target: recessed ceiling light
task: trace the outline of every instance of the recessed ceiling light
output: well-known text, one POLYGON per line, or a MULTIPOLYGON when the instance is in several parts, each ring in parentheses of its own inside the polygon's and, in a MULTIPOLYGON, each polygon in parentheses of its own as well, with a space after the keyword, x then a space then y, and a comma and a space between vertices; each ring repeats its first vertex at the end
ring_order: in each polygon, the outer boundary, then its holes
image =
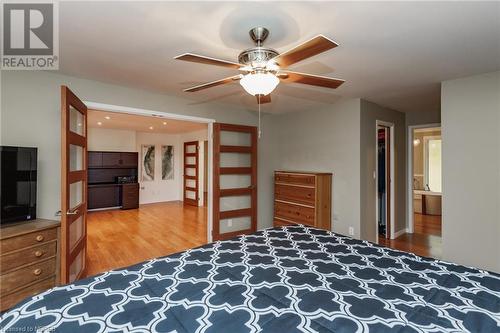
POLYGON ((150 126, 149 129, 152 130, 153 130, 153 126, 150 126))
POLYGON ((112 118, 109 116, 105 116, 106 121, 107 120, 110 120, 112 118))
POLYGON ((102 122, 97 122, 97 125, 100 126, 102 125, 102 122))
POLYGON ((163 125, 167 125, 167 121, 166 123, 164 120, 163 125))

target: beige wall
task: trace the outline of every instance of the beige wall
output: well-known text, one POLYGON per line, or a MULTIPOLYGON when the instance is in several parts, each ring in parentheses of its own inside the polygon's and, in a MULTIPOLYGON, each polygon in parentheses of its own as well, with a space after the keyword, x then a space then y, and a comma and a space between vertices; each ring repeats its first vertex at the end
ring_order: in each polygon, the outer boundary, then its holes
POLYGON ((266 196, 267 207, 262 207, 267 219, 271 219, 273 214, 273 170, 295 170, 325 172, 330 172, 334 173, 332 202, 333 208, 332 217, 333 231, 347 235, 351 226, 354 228, 354 236, 360 238, 359 179, 359 117, 360 99, 350 99, 341 101, 319 110, 307 110, 300 112, 281 115, 266 115, 264 122, 261 147, 264 151, 264 157, 259 162, 259 171, 262 177, 259 195, 266 196))
POLYGON ((430 110, 421 110, 409 112, 405 112, 406 118, 406 126, 414 125, 437 124, 441 123, 441 113, 439 109, 434 109, 430 110))
POLYGON ((443 259, 494 271, 500 272, 500 71, 449 81, 442 82, 442 108, 443 168, 443 222, 442 229, 443 259))
POLYGON ((54 213, 60 209, 60 85, 66 85, 83 100, 148 109, 172 113, 210 118, 223 122, 250 125, 257 125, 257 117, 255 112, 231 105, 216 103, 193 103, 189 100, 172 96, 119 86, 42 71, 2 71, 1 80, 1 144, 5 145, 28 146, 38 146, 38 174, 37 215, 41 218, 54 218, 54 213))
POLYGON ((360 136, 360 177, 361 195, 360 199, 361 221, 361 238, 374 242, 376 241, 376 230, 377 226, 376 217, 376 181, 374 178, 374 173, 376 169, 376 120, 392 123, 394 124, 394 187, 395 191, 394 196, 394 209, 395 214, 393 223, 395 232, 406 229, 406 143, 405 114, 397 111, 382 107, 376 104, 361 99, 360 136))

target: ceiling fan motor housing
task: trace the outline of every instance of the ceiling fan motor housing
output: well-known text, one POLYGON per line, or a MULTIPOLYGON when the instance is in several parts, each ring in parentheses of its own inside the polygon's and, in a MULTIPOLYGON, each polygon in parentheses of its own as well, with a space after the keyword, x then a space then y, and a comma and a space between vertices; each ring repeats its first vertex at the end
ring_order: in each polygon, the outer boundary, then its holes
POLYGON ((280 54, 273 49, 269 48, 261 47, 256 47, 254 48, 248 49, 239 54, 238 58, 238 62, 242 64, 256 68, 265 68, 268 61, 274 58, 280 54))
POLYGON ((240 53, 238 58, 238 62, 247 66, 249 66, 255 69, 264 69, 266 66, 268 61, 274 58, 280 54, 273 49, 269 48, 262 47, 262 43, 266 40, 269 35, 269 30, 263 27, 255 27, 249 31, 250 38, 254 41, 256 47, 248 49, 240 53))

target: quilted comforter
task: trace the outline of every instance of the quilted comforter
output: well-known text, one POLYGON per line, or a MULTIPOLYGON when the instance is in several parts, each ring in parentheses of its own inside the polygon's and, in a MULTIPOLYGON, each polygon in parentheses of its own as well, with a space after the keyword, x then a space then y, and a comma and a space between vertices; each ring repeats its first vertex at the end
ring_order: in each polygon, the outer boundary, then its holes
POLYGON ((39 331, 77 333, 130 331, 137 332, 287 332, 500 332, 500 276, 489 272, 401 252, 325 231, 306 227, 284 227, 263 230, 253 234, 211 244, 106 273, 52 289, 24 301, 1 316, 1 328, 7 332, 30 332, 39 331))

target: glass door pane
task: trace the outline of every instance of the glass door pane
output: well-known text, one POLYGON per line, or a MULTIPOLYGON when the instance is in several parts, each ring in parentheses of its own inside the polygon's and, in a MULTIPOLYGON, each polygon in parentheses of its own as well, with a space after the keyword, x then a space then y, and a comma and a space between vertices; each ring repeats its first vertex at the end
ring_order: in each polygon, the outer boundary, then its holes
POLYGON ((72 132, 82 136, 85 136, 85 126, 84 115, 71 105, 69 107, 69 130, 72 132))

